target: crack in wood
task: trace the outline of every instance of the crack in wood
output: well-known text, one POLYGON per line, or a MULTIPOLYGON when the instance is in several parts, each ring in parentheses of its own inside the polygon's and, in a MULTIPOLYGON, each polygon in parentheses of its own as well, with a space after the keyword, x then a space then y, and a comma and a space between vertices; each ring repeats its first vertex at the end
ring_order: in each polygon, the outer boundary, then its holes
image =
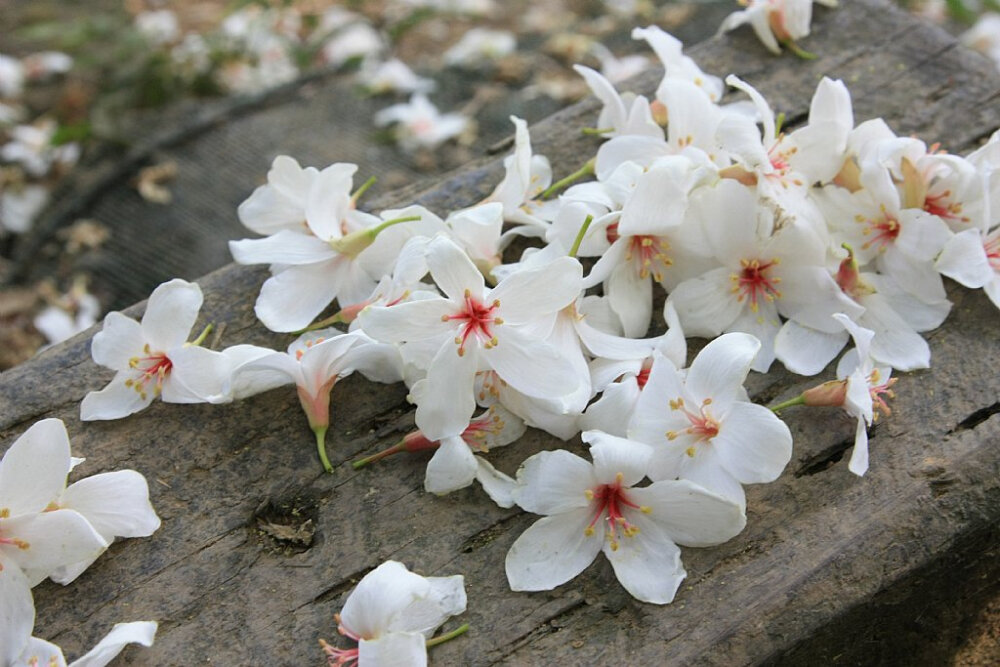
POLYGON ((561 630, 564 624, 560 620, 573 616, 583 607, 587 606, 586 600, 581 597, 570 601, 567 605, 551 615, 543 619, 532 629, 509 642, 504 653, 488 664, 496 666, 515 653, 521 648, 529 644, 538 638, 561 630), (554 626, 553 622, 561 622, 554 626))
POLYGON ((845 452, 854 445, 854 441, 852 437, 851 439, 846 439, 826 448, 814 456, 807 458, 794 474, 796 478, 818 474, 828 469, 843 459, 845 452))
POLYGON ((505 517, 472 535, 464 541, 459 549, 461 553, 467 554, 482 548, 488 545, 507 531, 507 524, 508 524, 524 515, 524 512, 517 512, 505 517))
POLYGON ((948 435, 968 430, 973 430, 986 421, 994 415, 1000 413, 1000 401, 988 406, 975 411, 962 420, 952 429, 947 432, 948 435))

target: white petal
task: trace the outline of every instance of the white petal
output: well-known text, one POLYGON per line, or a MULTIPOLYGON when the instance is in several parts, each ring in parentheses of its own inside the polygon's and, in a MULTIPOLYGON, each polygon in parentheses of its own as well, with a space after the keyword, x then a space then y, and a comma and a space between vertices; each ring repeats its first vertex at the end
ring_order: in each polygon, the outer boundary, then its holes
POLYGON ((425 667, 427 663, 427 653, 424 634, 409 632, 392 632, 373 639, 363 639, 359 642, 358 665, 377 667, 425 667))
POLYGON ((744 392, 743 385, 751 365, 761 346, 760 342, 756 337, 743 333, 730 333, 719 337, 712 341, 701 350, 690 366, 686 378, 686 386, 691 395, 700 400, 710 397, 716 405, 725 405, 742 397, 744 392))
POLYGON ((859 417, 857 422, 854 446, 848 467, 851 472, 859 476, 863 476, 867 472, 869 465, 869 453, 868 444, 867 427, 864 419, 859 417))
POLYGON ((506 508, 512 507, 515 503, 513 491, 517 484, 514 479, 493 467, 490 463, 481 457, 475 457, 477 465, 476 477, 487 494, 499 507, 506 508))
POLYGON ((29 547, 6 550, 6 555, 23 569, 37 571, 44 577, 56 568, 93 557, 107 547, 107 543, 93 528, 80 513, 70 510, 57 510, 38 514, 4 519, 4 536, 14 537, 27 543, 29 547))
POLYGON ((664 530, 672 541, 685 546, 701 547, 717 545, 727 541, 741 532, 746 525, 746 517, 739 505, 696 484, 685 480, 655 482, 647 487, 631 490, 630 495, 634 502, 652 510, 645 518, 654 522, 664 530))
POLYGON ((281 230, 294 227, 305 222, 304 212, 302 203, 290 200, 272 187, 266 185, 256 188, 250 196, 240 204, 237 210, 238 216, 242 224, 249 229, 262 235, 273 234, 281 230))
POLYGON ((591 508, 585 507, 538 520, 515 541, 506 557, 505 568, 510 588, 515 591, 529 591, 550 590, 574 578, 591 564, 604 543, 604 532, 601 526, 588 536, 586 530, 591 518, 591 508))
POLYGON ((255 312, 260 321, 272 331, 289 332, 301 330, 308 326, 336 296, 339 290, 338 277, 344 270, 338 270, 337 264, 349 261, 338 256, 334 260, 312 264, 289 267, 265 281, 255 305, 255 312))
POLYGON ((130 415, 149 406, 154 398, 153 392, 147 392, 144 398, 141 394, 125 384, 127 378, 125 373, 120 373, 103 389, 96 392, 91 392, 86 395, 81 403, 81 420, 85 421, 118 419, 130 415))
POLYGON ((159 285, 150 295, 141 324, 142 334, 154 351, 164 351, 184 343, 196 321, 203 299, 201 289, 197 284, 177 279, 159 285))
POLYGON ((846 331, 835 333, 825 333, 801 325, 790 319, 783 325, 775 339, 775 356, 792 372, 806 376, 812 376, 823 370, 843 348, 849 337, 846 331))
POLYGON ((360 637, 378 637, 389 631, 389 624, 401 612, 416 600, 427 595, 431 588, 425 578, 411 572, 401 563, 394 561, 386 561, 363 577, 348 597, 341 612, 341 622, 345 628, 360 637))
POLYGON ((981 234, 978 229, 968 229, 953 236, 945 245, 935 264, 938 271, 965 286, 971 288, 978 288, 982 287, 993 279, 994 273, 986 255, 981 234))
POLYGON ((552 399, 574 393, 582 380, 575 372, 573 364, 553 346, 524 333, 519 329, 505 325, 497 329, 499 344, 480 352, 482 360, 497 372, 500 378, 518 391, 533 397, 552 399))
POLYGON ((464 355, 459 355, 457 346, 450 341, 446 341, 435 356, 428 371, 426 390, 418 403, 415 418, 417 425, 430 440, 439 440, 445 437, 459 435, 466 427, 475 410, 474 381, 477 369, 476 348, 471 346, 464 355))
POLYGON ((610 305, 621 321, 624 334, 635 339, 646 335, 651 321, 653 293, 651 276, 641 277, 631 262, 620 264, 612 271, 606 284, 606 290, 610 305))
POLYGON ((472 296, 480 299, 485 287, 484 278, 466 254, 453 241, 441 235, 428 245, 426 259, 431 274, 436 284, 453 302, 460 303, 464 301, 465 290, 469 290, 472 296))
POLYGON ((528 458, 521 466, 517 473, 517 487, 514 492, 514 500, 522 509, 538 514, 562 514, 576 509, 589 507, 590 502, 586 495, 586 491, 598 485, 592 465, 578 456, 564 450, 554 450, 541 452, 528 458))
POLYGON ((290 230, 282 230, 271 236, 260 239, 246 239, 229 242, 229 248, 235 262, 246 265, 266 263, 274 263, 292 265, 309 264, 327 260, 337 255, 328 243, 312 235, 290 230))
POLYGON ((0 664, 8 665, 13 663, 20 657, 30 638, 35 618, 35 610, 28 580, 16 563, 9 559, 0 550, 0 664))
POLYGON ((636 535, 616 540, 617 549, 612 549, 609 542, 604 544, 603 551, 614 569, 617 579, 632 596, 641 601, 657 604, 666 604, 672 601, 686 574, 681 561, 679 547, 653 522, 638 517, 634 520, 639 531, 636 535))
POLYGON ((792 449, 792 437, 786 424, 766 407, 750 403, 736 402, 730 407, 721 423, 718 434, 713 438, 710 445, 716 448, 727 470, 742 483, 770 482, 777 478, 790 460, 792 449))
POLYGON ((561 309, 573 302, 581 292, 582 267, 576 259, 568 257, 562 257, 540 268, 523 270, 513 274, 501 282, 489 295, 489 300, 500 300, 500 310, 504 320, 513 324, 518 324, 561 309))
POLYGON ((675 308, 686 335, 712 338, 719 335, 735 321, 742 309, 742 305, 731 291, 730 269, 720 268, 710 271, 696 278, 686 280, 677 285, 668 298, 675 308))
POLYGON ((649 445, 597 431, 588 431, 581 434, 582 441, 590 445, 590 452, 594 462, 594 475, 599 483, 614 483, 618 474, 622 475, 621 484, 626 487, 635 486, 646 474, 653 450, 649 445))
POLYGON ((148 485, 144 476, 133 470, 121 470, 91 476, 71 484, 63 493, 59 503, 60 507, 74 510, 82 514, 104 539, 109 541, 115 537, 148 537, 160 527, 160 520, 150 503, 148 485))
POLYGON ((389 343, 397 343, 425 339, 435 336, 440 336, 455 327, 442 319, 455 313, 456 307, 453 302, 442 298, 433 297, 422 300, 406 302, 391 306, 374 306, 364 309, 359 316, 360 325, 363 331, 374 339, 389 343))
POLYGON ((427 465, 424 484, 426 491, 441 495, 469 486, 475 478, 477 469, 476 458, 472 453, 469 447, 461 437, 452 436, 442 439, 439 447, 427 465))
POLYGON ((170 351, 169 358, 173 364, 171 371, 163 383, 161 399, 169 403, 223 402, 226 398, 224 386, 229 382, 233 370, 231 358, 219 352, 193 345, 185 345, 170 351))
POLYGON ((638 384, 633 380, 626 379, 620 382, 613 383, 605 388, 600 398, 588 406, 586 412, 580 417, 580 425, 583 430, 600 430, 610 434, 625 437, 640 395, 638 384))
POLYGON ((745 509, 746 505, 745 493, 741 484, 725 467, 718 452, 709 444, 700 443, 696 448, 695 456, 691 457, 685 454, 678 459, 679 463, 678 469, 673 476, 667 477, 660 475, 650 475, 656 481, 678 477, 684 480, 689 480, 702 487, 708 491, 738 504, 741 509, 745 509))
POLYGON ((460 575, 445 577, 422 577, 427 584, 427 589, 425 593, 417 597, 407 606, 395 614, 388 627, 390 632, 418 632, 428 638, 451 616, 464 613, 467 603, 464 587, 464 577, 460 575))
MULTIPOLYGON (((66 667, 67 663, 64 654, 59 646, 35 637, 31 637, 19 659, 13 663, 13 667, 66 667)), ((2 664, 12 664, 6 662, 2 664)))
POLYGON ((70 667, 103 667, 112 661, 129 644, 139 644, 146 647, 152 646, 157 628, 157 623, 150 621, 139 621, 141 622, 117 623, 113 628, 93 649, 78 659, 70 663, 70 667))
POLYGON ((146 341, 143 335, 141 325, 134 320, 125 316, 119 312, 111 312, 105 316, 102 330, 94 335, 91 349, 94 360, 97 364, 119 371, 129 369, 129 359, 140 354, 146 341))
POLYGON ((49 418, 35 423, 12 444, 0 462, 0 510, 9 510, 9 517, 40 512, 59 497, 65 486, 70 464, 70 443, 62 420, 49 418))

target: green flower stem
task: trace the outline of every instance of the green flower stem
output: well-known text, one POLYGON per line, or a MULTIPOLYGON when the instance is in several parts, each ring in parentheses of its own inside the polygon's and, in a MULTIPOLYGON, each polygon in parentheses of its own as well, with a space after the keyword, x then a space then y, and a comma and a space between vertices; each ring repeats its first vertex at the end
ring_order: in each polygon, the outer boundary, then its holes
POLYGON ((614 131, 614 128, 584 128, 580 131, 585 135, 592 136, 590 135, 600 136, 610 132, 614 131))
POLYGON ((429 648, 451 640, 463 634, 469 630, 470 625, 466 623, 454 630, 445 634, 433 638, 426 641, 426 647, 429 648))
POLYGON ((203 343, 214 327, 214 325, 210 323, 204 328, 197 338, 189 343, 187 344, 194 346, 199 346, 203 343))
POLYGON ((328 327, 335 324, 344 323, 342 316, 342 311, 338 311, 338 312, 323 320, 311 324, 305 328, 295 332, 292 335, 298 336, 308 332, 328 327))
POLYGON ((806 51, 800 47, 792 40, 788 40, 782 43, 785 48, 786 48, 799 58, 805 60, 814 60, 818 57, 816 54, 806 51))
POLYGON ((328 428, 325 426, 318 426, 313 428, 315 436, 319 457, 326 472, 331 474, 333 471, 333 467, 328 458, 325 447, 325 438, 328 428))
POLYGON ((585 220, 580 229, 568 254, 569 257, 576 257, 578 251, 593 219, 593 215, 588 215, 585 220))
POLYGON ((351 199, 352 203, 356 204, 364 194, 377 180, 376 176, 372 176, 364 183, 351 195, 351 199))
POLYGON ((806 400, 803 394, 800 395, 785 401, 769 408, 771 411, 776 413, 786 408, 798 405, 804 405, 806 400))
POLYGON ((779 112, 776 117, 775 128, 775 138, 780 137, 782 129, 786 120, 786 116, 785 112, 779 112))
POLYGON ((572 184, 580 179, 594 174, 595 160, 591 159, 575 172, 560 180, 553 184, 540 195, 540 199, 548 199, 557 191, 572 184))

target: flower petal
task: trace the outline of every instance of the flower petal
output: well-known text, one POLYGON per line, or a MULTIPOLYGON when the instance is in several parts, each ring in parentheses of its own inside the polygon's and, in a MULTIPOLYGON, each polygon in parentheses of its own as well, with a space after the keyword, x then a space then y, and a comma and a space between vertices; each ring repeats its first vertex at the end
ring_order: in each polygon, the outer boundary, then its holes
POLYGON ((35 611, 29 583, 21 569, 0 550, 0 664, 9 665, 18 660, 30 639, 35 617, 35 611))
POLYGON ((613 548, 609 542, 604 542, 603 551, 614 569, 618 581, 635 599, 656 604, 666 604, 672 601, 686 574, 682 564, 680 550, 664 531, 653 522, 637 516, 634 523, 639 530, 637 534, 616 541, 617 548, 613 548))
POLYGON ((157 287, 150 296, 141 323, 142 335, 154 351, 165 351, 184 343, 196 321, 203 301, 202 291, 197 284, 178 279, 174 279, 157 287))
POLYGON ((582 267, 576 259, 569 257, 562 257, 538 269, 526 269, 513 274, 501 282, 489 295, 489 300, 500 300, 500 310, 504 320, 513 324, 518 324, 561 309, 573 302, 581 292, 582 267))
POLYGON ((424 484, 426 491, 440 495, 449 493, 455 490, 469 486, 475 478, 477 469, 476 458, 472 453, 469 447, 461 437, 452 436, 442 439, 439 447, 427 465, 424 484))
POLYGON ((473 388, 477 365, 476 347, 470 347, 463 356, 457 353, 458 348, 450 341, 446 341, 435 356, 428 371, 426 387, 417 403, 415 418, 416 424, 430 440, 437 440, 461 434, 469 423, 476 406, 473 388))
POLYGON ((538 514, 562 514, 576 509, 588 507, 590 502, 586 495, 586 491, 598 485, 593 466, 582 458, 564 450, 554 450, 541 452, 526 459, 517 472, 517 487, 514 491, 514 500, 522 509, 538 514))
POLYGON ((506 557, 505 568, 510 588, 515 591, 529 591, 550 590, 574 578, 591 564, 604 543, 604 530, 593 531, 589 536, 586 531, 591 515, 591 508, 585 507, 538 520, 517 538, 506 557))
POLYGON ((424 634, 409 632, 392 632, 373 639, 362 639, 358 646, 358 665, 371 665, 375 667, 427 667, 427 653, 424 634))
POLYGON ((64 424, 60 419, 46 419, 35 423, 12 444, 0 462, 0 510, 8 510, 11 517, 41 512, 63 492, 70 467, 70 444, 64 424))
POLYGON ((259 320, 272 331, 289 332, 301 330, 308 326, 337 295, 340 288, 341 274, 350 273, 350 266, 339 267, 341 263, 346 265, 350 263, 346 258, 338 256, 332 260, 311 264, 289 267, 265 281, 255 305, 255 312, 259 320))
POLYGON ((823 370, 844 347, 848 339, 847 331, 836 333, 826 333, 800 325, 792 320, 785 322, 775 339, 775 356, 792 372, 806 376, 812 376, 823 370))
POLYGON ((631 490, 630 494, 634 502, 652 509, 644 518, 655 523, 663 529, 672 541, 685 546, 701 547, 717 545, 727 541, 741 532, 746 525, 746 516, 738 504, 687 480, 668 480, 655 482, 647 487, 631 490))
POLYGON ((83 656, 71 663, 69 667, 104 667, 120 654, 124 647, 130 644, 139 644, 146 647, 152 646, 158 625, 152 621, 138 621, 140 622, 121 623, 115 624, 110 632, 92 649, 83 656))
POLYGON ((614 483, 618 474, 622 475, 621 484, 626 487, 634 486, 645 476, 653 450, 649 445, 597 431, 588 431, 581 434, 582 441, 590 445, 590 452, 594 462, 594 474, 598 482, 607 484, 614 483))
POLYGON ((584 379, 577 376, 572 363, 553 346, 524 333, 520 329, 503 325, 497 331, 498 344, 480 352, 481 359, 493 369, 501 379, 518 391, 533 397, 551 399, 572 394, 584 379))
POLYGON ((854 446, 848 467, 851 472, 859 476, 863 476, 867 472, 869 465, 869 452, 868 445, 867 426, 864 418, 859 417, 857 422, 854 446))
POLYGON ((786 424, 766 407, 750 403, 738 402, 731 405, 720 425, 719 431, 710 444, 717 449, 724 466, 742 484, 774 481, 781 473, 790 459, 792 451, 792 437, 786 424))
POLYGON ((377 638, 390 631, 390 624, 398 614, 419 598, 428 594, 431 588, 425 578, 409 571, 402 563, 390 560, 383 563, 362 578, 346 600, 341 613, 341 624, 352 633, 362 638, 377 638))
POLYGON ((105 316, 102 330, 94 335, 91 348, 93 359, 98 364, 119 371, 129 369, 129 359, 140 354, 146 341, 139 323, 119 312, 110 312, 105 316))
POLYGON ((81 421, 118 419, 135 413, 149 406, 154 398, 152 392, 148 392, 144 395, 125 385, 127 373, 119 373, 105 388, 99 391, 88 393, 81 403, 81 421))
POLYGON ((516 480, 498 470, 482 457, 475 457, 477 465, 476 477, 487 494, 500 508, 511 508, 515 503, 513 492, 516 487, 516 480))
POLYGON ((268 237, 259 239, 246 239, 229 242, 229 248, 235 262, 245 265, 271 263, 294 265, 309 264, 327 260, 337 255, 328 243, 312 235, 290 230, 282 230, 268 237))
POLYGON ((715 405, 722 406, 742 398, 745 393, 743 385, 754 359, 761 347, 761 342, 752 335, 737 332, 723 335, 712 341, 701 350, 690 366, 686 378, 686 388, 692 396, 700 401, 710 397, 715 405))
POLYGON ((439 288, 455 303, 464 303, 465 291, 469 290, 472 295, 479 299, 485 288, 484 278, 464 251, 447 237, 439 236, 428 245, 426 259, 431 274, 439 288))
POLYGON ((23 569, 37 572, 35 584, 58 567, 91 558, 103 551, 109 545, 94 529, 81 514, 72 510, 58 510, 32 515, 4 519, 4 534, 27 543, 28 547, 6 550, 6 555, 23 569))
POLYGON ((120 470, 91 476, 71 484, 63 493, 59 503, 61 508, 74 510, 82 514, 100 535, 108 541, 115 537, 148 537, 160 527, 160 520, 150 503, 148 485, 144 476, 133 470, 120 470))
POLYGON ((194 345, 184 345, 169 352, 169 358, 173 365, 170 374, 164 379, 161 398, 164 402, 189 404, 206 402, 215 403, 223 402, 227 399, 225 388, 230 379, 233 370, 231 358, 220 352, 211 350, 194 345))

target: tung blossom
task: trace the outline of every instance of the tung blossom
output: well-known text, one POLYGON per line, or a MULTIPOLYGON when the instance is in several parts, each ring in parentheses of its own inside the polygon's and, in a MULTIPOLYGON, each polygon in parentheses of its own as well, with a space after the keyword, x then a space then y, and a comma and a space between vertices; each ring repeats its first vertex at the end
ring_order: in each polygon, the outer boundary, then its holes
POLYGON ((511 588, 516 591, 549 590, 574 578, 587 567, 601 550, 609 560, 620 583, 637 599, 657 604, 671 603, 685 575, 677 545, 708 546, 723 543, 743 530, 746 518, 739 505, 687 481, 660 481, 646 487, 636 487, 646 474, 653 451, 650 446, 590 430, 581 437, 591 445, 592 464, 564 450, 542 452, 526 460, 519 471, 514 497, 522 509, 546 516, 536 522, 515 541, 506 557, 506 572, 511 588))
POLYGON ((116 371, 115 377, 103 390, 87 394, 81 404, 81 419, 85 421, 117 419, 144 409, 158 396, 168 403, 191 403, 208 402, 221 393, 222 384, 230 371, 229 360, 220 353, 199 347, 200 339, 191 343, 186 342, 202 304, 202 293, 197 284, 175 279, 158 286, 150 296, 141 324, 119 312, 111 312, 105 317, 102 331, 95 334, 92 345, 92 355, 96 363, 116 371))

